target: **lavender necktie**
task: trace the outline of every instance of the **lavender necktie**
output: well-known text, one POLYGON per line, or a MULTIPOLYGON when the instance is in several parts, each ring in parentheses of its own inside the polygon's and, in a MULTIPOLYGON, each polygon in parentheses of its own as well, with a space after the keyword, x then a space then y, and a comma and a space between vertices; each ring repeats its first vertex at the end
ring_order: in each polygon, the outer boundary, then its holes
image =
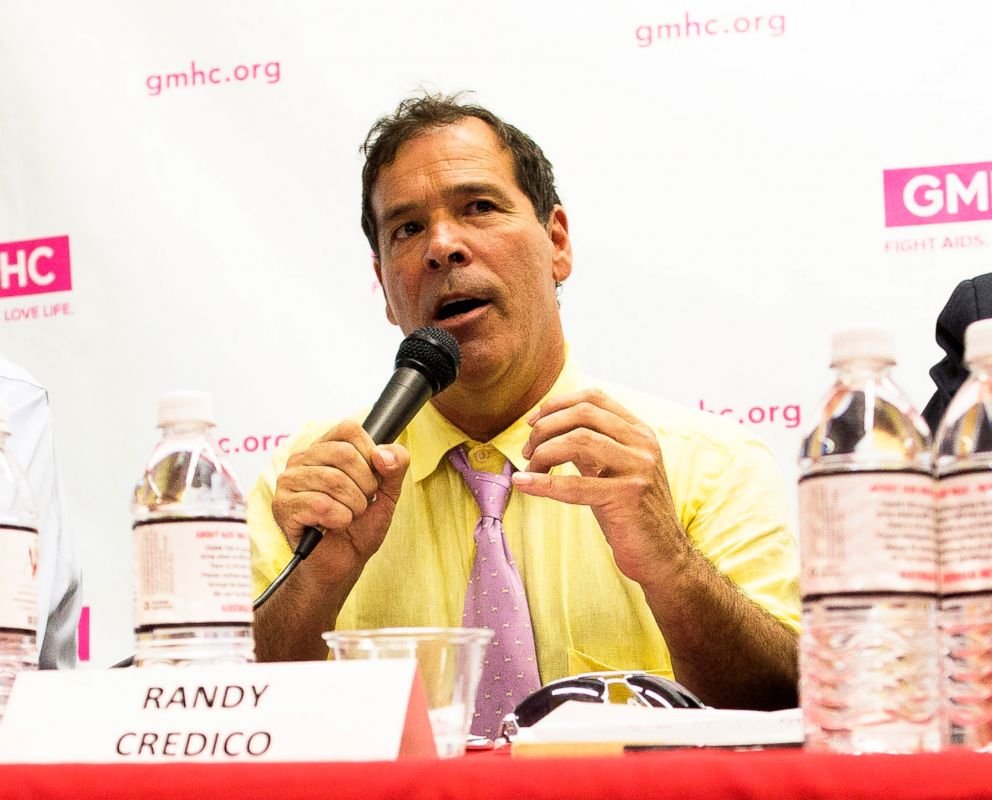
POLYGON ((512 465, 506 460, 501 474, 473 470, 460 446, 447 453, 451 462, 462 475, 479 506, 481 515, 474 531, 476 554, 469 580, 462 621, 463 626, 488 628, 496 632, 486 653, 471 731, 474 735, 495 737, 501 719, 540 685, 533 632, 525 590, 504 536, 502 517, 509 498, 512 465))

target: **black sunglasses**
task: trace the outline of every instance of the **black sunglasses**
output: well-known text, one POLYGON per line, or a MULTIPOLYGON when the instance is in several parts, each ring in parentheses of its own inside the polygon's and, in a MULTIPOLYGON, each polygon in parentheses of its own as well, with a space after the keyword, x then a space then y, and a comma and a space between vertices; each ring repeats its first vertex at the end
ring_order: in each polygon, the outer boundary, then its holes
POLYGON ((567 701, 599 703, 613 702, 664 708, 705 708, 704 704, 693 694, 676 682, 665 677, 644 672, 627 671, 589 673, 568 677, 549 683, 528 696, 501 722, 499 735, 509 739, 522 727, 529 727, 567 701))

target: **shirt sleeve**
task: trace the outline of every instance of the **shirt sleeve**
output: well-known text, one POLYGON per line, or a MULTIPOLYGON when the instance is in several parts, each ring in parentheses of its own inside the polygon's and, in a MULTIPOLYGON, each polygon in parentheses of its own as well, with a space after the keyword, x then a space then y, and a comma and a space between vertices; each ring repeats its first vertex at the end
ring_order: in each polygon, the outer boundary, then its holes
POLYGON ((718 570, 737 584, 746 595, 793 631, 800 630, 799 560, 796 540, 789 523, 791 514, 786 500, 784 479, 770 452, 759 440, 747 436, 734 449, 717 457, 710 453, 701 466, 698 501, 690 518, 685 521, 687 533, 718 570))
POLYGON ((71 528, 66 515, 61 477, 56 460, 53 426, 47 393, 44 388, 23 378, 2 380, 3 396, 9 408, 11 429, 10 450, 17 464, 24 472, 37 507, 41 555, 38 577, 38 624, 39 668, 73 668, 77 659, 77 631, 81 606, 80 575, 71 528))
POLYGON ((54 448, 50 454, 54 480, 53 491, 41 524, 50 530, 50 541, 54 538, 56 554, 52 579, 51 604, 49 608, 45 633, 40 646, 39 665, 40 669, 61 669, 72 668, 76 665, 78 650, 78 627, 82 603, 80 570, 77 561, 71 528, 66 524, 61 475, 56 464, 54 448))
POLYGON ((247 500, 247 520, 251 542, 254 596, 256 597, 264 591, 292 558, 292 551, 285 536, 272 514, 272 502, 278 477, 285 470, 288 460, 293 453, 304 449, 321 437, 330 426, 310 423, 295 437, 281 444, 270 463, 261 473, 249 493, 247 500))

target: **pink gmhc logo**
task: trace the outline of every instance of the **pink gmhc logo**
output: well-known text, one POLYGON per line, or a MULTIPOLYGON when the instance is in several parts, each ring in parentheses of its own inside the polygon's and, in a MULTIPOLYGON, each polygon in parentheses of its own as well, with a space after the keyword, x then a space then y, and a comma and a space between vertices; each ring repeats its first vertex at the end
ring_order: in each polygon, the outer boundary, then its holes
POLYGON ((990 175, 992 171, 992 162, 887 170, 883 171, 886 227, 894 227, 992 219, 990 207, 990 175))
POLYGON ((16 242, 0 243, 0 298, 72 290, 70 261, 69 237, 63 236, 16 242))

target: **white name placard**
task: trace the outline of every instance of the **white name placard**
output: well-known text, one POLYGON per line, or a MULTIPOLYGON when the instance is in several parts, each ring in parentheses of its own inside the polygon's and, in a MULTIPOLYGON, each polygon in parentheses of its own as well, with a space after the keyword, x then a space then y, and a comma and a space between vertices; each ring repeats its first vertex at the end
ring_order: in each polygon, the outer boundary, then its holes
POLYGON ((0 727, 0 763, 111 763, 200 761, 360 761, 436 755, 427 712, 426 698, 414 660, 393 659, 171 668, 165 667, 103 671, 50 671, 21 673, 17 678, 0 727))

